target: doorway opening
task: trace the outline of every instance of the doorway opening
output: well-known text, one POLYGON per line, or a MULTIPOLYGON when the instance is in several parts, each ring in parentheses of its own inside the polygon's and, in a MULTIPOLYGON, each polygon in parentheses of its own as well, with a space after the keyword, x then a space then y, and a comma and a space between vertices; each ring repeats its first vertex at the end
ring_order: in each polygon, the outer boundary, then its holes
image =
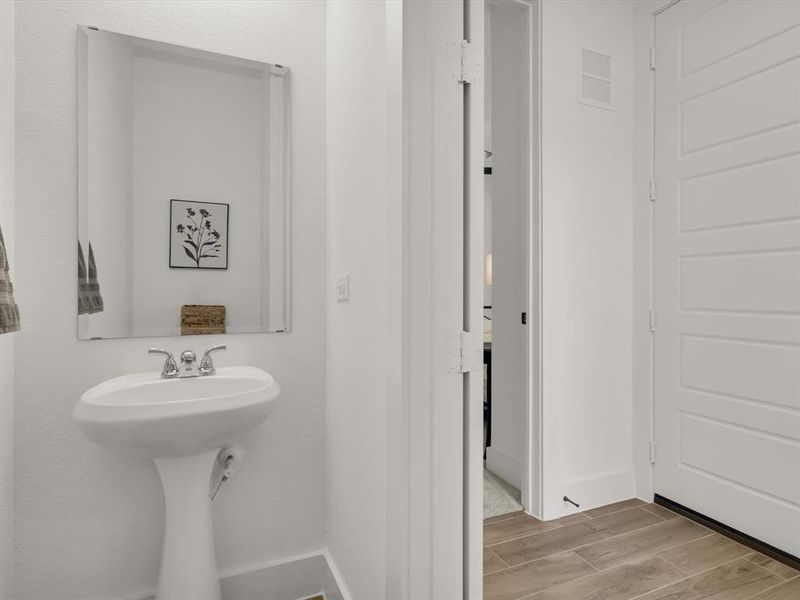
POLYGON ((485 46, 484 301, 484 519, 520 511, 537 516, 540 512, 539 364, 540 360, 539 293, 539 209, 538 2, 534 0, 494 0, 485 4, 485 46))

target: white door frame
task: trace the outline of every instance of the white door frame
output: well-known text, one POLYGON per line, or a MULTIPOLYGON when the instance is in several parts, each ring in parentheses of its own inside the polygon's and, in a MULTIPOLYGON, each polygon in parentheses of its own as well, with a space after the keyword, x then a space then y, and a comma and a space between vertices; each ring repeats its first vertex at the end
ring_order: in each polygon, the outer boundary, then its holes
POLYGON ((542 360, 543 356, 542 333, 543 326, 542 317, 542 198, 541 89, 542 54, 541 49, 541 0, 513 0, 528 8, 529 32, 529 84, 530 112, 528 137, 531 162, 529 173, 530 206, 530 216, 528 232, 529 259, 528 294, 529 307, 528 348, 529 363, 528 368, 528 398, 526 416, 526 450, 521 492, 523 505, 528 513, 536 517, 542 517, 542 489, 543 437, 541 429, 542 419, 542 360))
POLYGON ((524 428, 525 449, 521 475, 521 503, 527 513, 539 518, 542 511, 542 446, 541 419, 542 401, 542 335, 542 296, 541 277, 542 269, 541 224, 542 220, 541 183, 541 0, 490 0, 491 4, 499 5, 506 3, 515 4, 526 9, 528 22, 529 86, 530 109, 528 135, 528 150, 531 161, 529 172, 529 188, 528 267, 528 283, 527 304, 528 324, 526 331, 528 351, 527 378, 527 401, 525 407, 524 428))
MULTIPOLYGON (((435 2, 402 2, 403 199, 402 204, 403 242, 402 354, 400 408, 392 412, 401 422, 391 424, 397 433, 392 452, 390 491, 405 494, 390 494, 390 530, 388 556, 392 557, 386 586, 390 596, 420 600, 482 600, 482 368, 463 375, 452 370, 452 338, 464 329, 483 339, 483 104, 484 0, 442 0, 435 2), (463 38, 471 41, 477 60, 477 78, 466 86, 457 83, 453 75, 463 38)), ((530 257, 538 264, 541 254, 537 229, 530 257)), ((537 159, 541 161, 539 134, 531 137, 537 159)), ((536 182, 536 216, 540 211, 540 182, 536 182)), ((532 389, 530 413, 538 418, 539 406, 534 407, 532 389)), ((540 0, 519 0, 538 10, 540 0)), ((534 451, 541 460, 538 446, 530 451, 532 469, 534 451)), ((540 123, 537 101, 536 126, 540 123)))
POLYGON ((463 38, 472 45, 476 58, 473 65, 475 71, 463 86, 464 100, 464 183, 464 238, 463 243, 465 280, 464 293, 464 330, 470 332, 477 343, 479 356, 474 370, 464 375, 464 487, 462 492, 464 507, 464 584, 463 597, 467 600, 483 600, 483 590, 483 390, 484 275, 484 195, 485 59, 485 0, 466 0, 464 4, 464 23, 463 38))
MULTIPOLYGON (((538 516, 541 510, 541 321, 541 118, 540 84, 541 70, 541 0, 510 0, 527 8, 529 23, 529 81, 530 113, 528 139, 531 162, 529 188, 530 221, 528 231, 529 270, 528 311, 530 318, 527 333, 529 362, 528 369, 528 398, 525 422, 527 446, 522 476, 522 501, 528 512, 538 516)), ((465 120, 465 200, 465 271, 464 328, 483 338, 484 250, 484 159, 485 35, 486 4, 484 0, 466 0, 464 38, 471 42, 480 60, 480 75, 466 87, 465 120)), ((464 493, 465 517, 464 522, 464 599, 479 600, 483 597, 482 563, 483 483, 483 371, 467 373, 465 380, 464 493)))
MULTIPOLYGON (((403 497, 389 499, 397 505, 388 515, 407 527, 405 537, 393 521, 388 524, 396 532, 387 542, 399 541, 404 549, 391 552, 400 559, 388 567, 397 574, 387 585, 390 596, 418 600, 461 599, 476 579, 467 566, 476 562, 468 552, 474 544, 465 545, 465 526, 474 512, 464 501, 465 487, 477 484, 465 471, 465 404, 470 379, 454 367, 459 334, 472 319, 465 318, 465 259, 465 217, 464 89, 454 74, 460 63, 460 51, 465 29, 465 0, 426 2, 404 0, 403 5, 403 270, 401 424, 389 424, 401 429, 398 449, 402 458, 396 465, 398 481, 408 481, 403 497)), ((470 597, 480 599, 480 591, 469 590, 470 597)))
POLYGON ((637 108, 634 126, 634 157, 633 258, 634 262, 633 337, 633 421, 634 467, 636 474, 636 495, 643 500, 652 501, 654 493, 653 466, 650 459, 651 443, 655 442, 654 346, 650 325, 650 314, 654 301, 654 208, 650 198, 650 183, 655 177, 655 78, 650 66, 651 50, 655 48, 655 20, 657 15, 681 0, 640 0, 636 8, 634 57, 635 79, 634 101, 637 108))

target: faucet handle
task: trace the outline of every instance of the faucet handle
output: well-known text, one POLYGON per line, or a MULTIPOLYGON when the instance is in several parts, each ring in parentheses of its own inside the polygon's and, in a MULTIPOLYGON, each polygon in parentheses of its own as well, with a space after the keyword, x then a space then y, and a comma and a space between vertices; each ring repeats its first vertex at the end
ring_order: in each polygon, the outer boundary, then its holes
POLYGON ((170 351, 162 348, 150 348, 147 353, 154 354, 161 354, 166 356, 166 358, 162 369, 161 376, 163 378, 169 378, 177 376, 178 369, 177 364, 173 355, 170 351))
POLYGON ((226 345, 217 345, 209 348, 204 352, 200 365, 200 370, 203 375, 212 375, 215 373, 215 369, 211 355, 212 352, 223 350, 227 349, 226 345))

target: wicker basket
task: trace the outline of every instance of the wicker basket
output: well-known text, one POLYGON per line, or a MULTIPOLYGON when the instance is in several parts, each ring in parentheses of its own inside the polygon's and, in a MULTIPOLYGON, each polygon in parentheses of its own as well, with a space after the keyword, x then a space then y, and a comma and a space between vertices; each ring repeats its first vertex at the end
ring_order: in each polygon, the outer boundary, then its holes
POLYGON ((226 315, 226 307, 223 305, 183 305, 181 309, 181 335, 192 335, 215 334, 226 333, 225 321, 226 315))

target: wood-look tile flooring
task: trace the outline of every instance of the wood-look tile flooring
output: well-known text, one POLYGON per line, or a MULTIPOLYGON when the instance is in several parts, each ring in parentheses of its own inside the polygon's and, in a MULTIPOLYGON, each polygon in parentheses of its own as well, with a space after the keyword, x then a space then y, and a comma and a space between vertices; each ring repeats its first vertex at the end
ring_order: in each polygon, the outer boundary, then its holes
POLYGON ((543 522, 520 512, 486 519, 484 523, 484 600, 800 600, 800 572, 771 559, 661 507, 634 499, 569 516, 556 521, 543 522))

